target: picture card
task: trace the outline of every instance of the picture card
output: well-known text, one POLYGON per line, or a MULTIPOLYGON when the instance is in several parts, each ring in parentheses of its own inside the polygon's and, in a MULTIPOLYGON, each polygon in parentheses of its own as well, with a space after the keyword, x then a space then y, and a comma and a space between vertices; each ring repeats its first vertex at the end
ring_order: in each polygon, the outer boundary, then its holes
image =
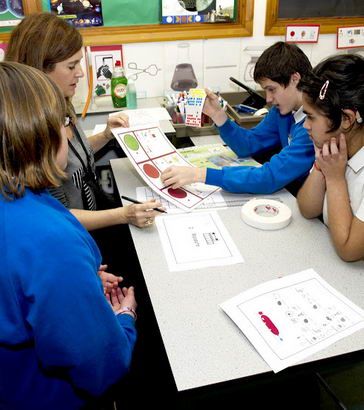
POLYGON ((171 165, 191 167, 193 166, 186 160, 182 156, 171 143, 157 124, 144 124, 129 128, 114 128, 112 131, 120 145, 139 174, 148 185, 158 194, 185 211, 189 211, 199 205, 212 194, 220 189, 219 187, 202 184, 193 184, 176 189, 164 186, 160 177, 162 172, 171 165))
POLYGON ((320 25, 286 25, 286 34, 285 41, 288 43, 317 43, 319 37, 320 25))
POLYGON ((223 303, 219 305, 241 330, 275 373, 298 362, 359 330, 364 328, 364 311, 332 287, 312 269, 304 271, 267 282, 245 291, 223 303))

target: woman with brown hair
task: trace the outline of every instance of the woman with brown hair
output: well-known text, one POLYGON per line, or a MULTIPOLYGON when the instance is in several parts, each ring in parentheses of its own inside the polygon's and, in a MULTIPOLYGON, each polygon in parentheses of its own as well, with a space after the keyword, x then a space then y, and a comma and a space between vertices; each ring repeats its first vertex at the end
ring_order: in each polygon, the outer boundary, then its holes
POLYGON ((50 409, 57 410, 87 408, 88 404, 96 405, 103 393, 124 376, 129 367, 136 336, 134 321, 136 305, 133 288, 114 289, 106 298, 97 272, 101 261, 100 252, 90 235, 70 212, 48 193, 47 189, 58 185, 64 174, 68 153, 66 129, 64 125, 66 110, 64 97, 55 83, 40 71, 23 64, 4 62, 0 64, 0 245, 2 260, 0 272, 0 407, 8 409, 50 409))
POLYGON ((52 194, 64 204, 79 220, 89 231, 110 226, 130 223, 142 228, 153 223, 155 217, 158 213, 152 209, 161 205, 153 201, 109 209, 101 209, 97 199, 101 197, 99 184, 95 173, 94 154, 113 138, 111 128, 129 125, 127 118, 124 114, 109 117, 105 131, 87 138, 77 124, 76 117, 71 101, 76 89, 78 81, 84 74, 80 64, 82 57, 82 38, 79 32, 71 25, 53 14, 44 12, 33 14, 24 18, 20 24, 12 32, 5 57, 6 61, 16 61, 40 69, 55 81, 62 91, 67 103, 68 128, 66 129, 69 147, 68 164, 66 171, 67 177, 60 187, 51 190, 52 194))

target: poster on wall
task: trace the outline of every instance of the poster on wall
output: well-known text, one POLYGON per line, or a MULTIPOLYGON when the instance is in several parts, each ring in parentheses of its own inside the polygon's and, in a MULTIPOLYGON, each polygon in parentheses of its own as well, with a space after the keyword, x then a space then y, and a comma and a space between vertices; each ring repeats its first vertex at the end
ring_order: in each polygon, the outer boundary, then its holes
POLYGON ((81 27, 102 26, 103 22, 101 0, 50 0, 50 10, 54 13, 63 18, 76 27, 81 27))
POLYGON ((123 67, 122 45, 111 45, 109 46, 91 46, 90 48, 92 63, 93 72, 94 96, 103 96, 107 97, 111 96, 111 80, 113 69, 115 65, 116 61, 120 60, 123 67))
POLYGON ((203 23, 207 23, 230 22, 234 21, 234 8, 235 0, 162 0, 162 23, 166 24, 203 23))
POLYGON ((9 27, 17 25, 21 21, 20 19, 24 17, 24 14, 22 0, 0 0, 0 27, 9 27))

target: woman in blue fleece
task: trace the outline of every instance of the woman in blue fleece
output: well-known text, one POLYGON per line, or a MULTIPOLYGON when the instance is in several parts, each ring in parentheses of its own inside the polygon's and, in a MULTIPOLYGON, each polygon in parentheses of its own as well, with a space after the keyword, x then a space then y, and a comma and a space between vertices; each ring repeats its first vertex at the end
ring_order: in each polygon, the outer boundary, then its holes
POLYGON ((230 192, 268 194, 276 191, 295 181, 302 183, 312 166, 314 159, 314 148, 306 130, 303 128, 304 116, 302 109, 302 94, 297 88, 300 78, 305 76, 311 69, 311 65, 305 54, 296 46, 282 42, 278 42, 267 49, 257 61, 254 72, 254 80, 259 83, 265 92, 267 103, 271 103, 273 107, 263 121, 253 129, 248 130, 241 127, 229 119, 218 102, 218 97, 207 89, 207 96, 204 107, 204 111, 215 123, 224 142, 240 157, 246 157, 261 153, 273 148, 279 148, 280 152, 259 168, 246 166, 236 167, 225 167, 221 170, 206 168, 198 168, 171 166, 162 173, 162 180, 165 185, 176 189, 181 186, 195 182, 202 182, 207 184, 219 186, 230 192))
POLYGON ((101 260, 100 253, 93 239, 75 217, 58 201, 47 192, 46 188, 56 186, 64 175, 68 148, 64 124, 66 110, 64 97, 55 84, 43 73, 26 65, 2 62, 0 67, 0 245, 2 260, 0 278, 0 408, 9 410, 26 409, 68 410, 83 408, 95 403, 110 387, 121 379, 128 370, 136 337, 134 321, 136 305, 133 288, 113 289, 106 299, 98 273, 101 260))

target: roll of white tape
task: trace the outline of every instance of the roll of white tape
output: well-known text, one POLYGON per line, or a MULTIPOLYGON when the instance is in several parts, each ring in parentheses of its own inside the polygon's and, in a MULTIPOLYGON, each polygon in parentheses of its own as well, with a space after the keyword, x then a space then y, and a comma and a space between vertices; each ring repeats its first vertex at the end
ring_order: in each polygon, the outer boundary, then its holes
POLYGON ((242 206, 241 211, 241 215, 244 222, 253 227, 264 230, 272 230, 281 229, 287 226, 291 222, 292 213, 289 207, 279 201, 266 199, 252 199, 242 206))

